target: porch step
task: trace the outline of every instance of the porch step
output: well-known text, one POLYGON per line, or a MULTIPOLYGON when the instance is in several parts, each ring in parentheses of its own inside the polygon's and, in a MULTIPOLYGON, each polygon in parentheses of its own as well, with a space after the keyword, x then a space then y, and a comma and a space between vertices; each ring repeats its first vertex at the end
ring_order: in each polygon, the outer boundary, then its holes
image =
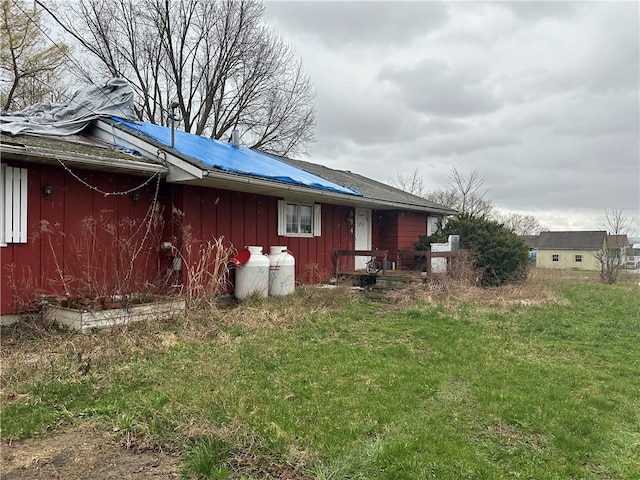
POLYGON ((362 288, 368 298, 381 302, 388 301, 388 293, 394 291, 399 290, 411 284, 423 284, 425 279, 424 273, 406 270, 389 270, 384 274, 381 272, 375 273, 351 272, 340 273, 338 280, 340 282, 350 282, 362 288))
POLYGON ((422 284, 424 281, 424 277, 420 272, 404 271, 390 271, 385 275, 379 274, 376 278, 376 282, 367 291, 367 297, 372 300, 384 302, 389 301, 389 297, 388 294, 393 291, 399 290, 411 284, 422 284))

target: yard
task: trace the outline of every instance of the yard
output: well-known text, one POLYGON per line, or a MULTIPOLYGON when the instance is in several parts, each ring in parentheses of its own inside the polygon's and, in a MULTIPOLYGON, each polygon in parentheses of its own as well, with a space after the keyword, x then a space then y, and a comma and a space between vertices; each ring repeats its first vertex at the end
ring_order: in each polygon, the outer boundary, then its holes
POLYGON ((484 290, 450 282, 434 290, 422 285, 397 293, 392 303, 373 303, 350 289, 299 288, 290 298, 248 299, 239 305, 191 312, 184 318, 80 335, 35 324, 2 329, 2 478, 11 479, 146 479, 208 478, 215 479, 494 479, 498 478, 559 479, 639 479, 640 475, 640 277, 628 274, 619 285, 602 285, 585 273, 534 271, 526 285, 484 290))

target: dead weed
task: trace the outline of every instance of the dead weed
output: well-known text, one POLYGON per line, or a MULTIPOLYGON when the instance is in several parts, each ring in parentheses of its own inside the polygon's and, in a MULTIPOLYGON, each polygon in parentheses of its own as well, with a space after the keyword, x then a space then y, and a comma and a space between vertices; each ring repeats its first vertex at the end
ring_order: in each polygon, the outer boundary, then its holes
POLYGON ((575 281, 575 277, 559 278, 545 271, 532 269, 524 281, 509 284, 497 287, 481 287, 474 282, 472 276, 454 277, 443 275, 421 282, 415 282, 398 291, 390 292, 388 296, 392 303, 399 306, 405 306, 413 302, 418 301, 454 303, 465 302, 494 307, 520 305, 525 306, 547 304, 565 304, 566 300, 558 295, 560 282, 575 281))

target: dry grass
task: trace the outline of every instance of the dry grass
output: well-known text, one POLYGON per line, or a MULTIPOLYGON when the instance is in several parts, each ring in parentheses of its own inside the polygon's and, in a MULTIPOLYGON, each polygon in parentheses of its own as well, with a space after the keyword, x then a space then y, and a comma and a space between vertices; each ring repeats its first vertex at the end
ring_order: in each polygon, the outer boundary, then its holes
POLYGON ((224 341, 229 338, 228 329, 252 331, 276 328, 284 330, 294 327, 310 315, 343 308, 354 302, 359 301, 360 297, 346 287, 328 289, 309 286, 299 286, 295 294, 284 297, 258 298, 252 296, 241 303, 224 296, 225 301, 207 302, 199 309, 192 308, 184 315, 177 316, 169 320, 138 323, 101 330, 87 335, 57 327, 34 315, 22 322, 2 329, 0 362, 2 386, 0 397, 6 392, 20 391, 19 385, 26 383, 32 384, 42 381, 52 381, 70 375, 80 381, 82 377, 100 367, 114 364, 120 359, 142 354, 146 352, 166 350, 181 342, 194 340, 213 339, 224 341))
POLYGON ((597 275, 574 274, 575 272, 558 272, 533 268, 524 281, 501 286, 488 288, 477 285, 472 274, 465 274, 453 276, 444 275, 436 276, 425 283, 417 282, 388 295, 389 299, 398 306, 405 306, 416 301, 436 301, 448 303, 453 303, 465 301, 481 305, 511 305, 515 304, 528 305, 556 303, 565 303, 564 299, 557 295, 561 286, 571 283, 597 281, 597 275))
POLYGON ((316 286, 303 286, 297 286, 295 294, 282 297, 271 297, 267 299, 256 297, 249 297, 233 308, 226 311, 220 319, 222 325, 231 326, 247 330, 261 330, 274 328, 285 329, 291 328, 311 315, 325 313, 332 310, 340 310, 359 300, 360 296, 347 286, 340 286, 333 288, 324 288, 316 286))

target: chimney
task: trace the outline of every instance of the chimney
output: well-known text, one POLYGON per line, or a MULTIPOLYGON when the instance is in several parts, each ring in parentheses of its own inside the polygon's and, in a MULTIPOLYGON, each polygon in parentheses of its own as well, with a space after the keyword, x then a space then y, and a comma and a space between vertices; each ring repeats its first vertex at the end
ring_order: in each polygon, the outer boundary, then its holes
POLYGON ((239 148, 239 134, 238 130, 234 128, 231 133, 231 142, 234 147, 239 148))

